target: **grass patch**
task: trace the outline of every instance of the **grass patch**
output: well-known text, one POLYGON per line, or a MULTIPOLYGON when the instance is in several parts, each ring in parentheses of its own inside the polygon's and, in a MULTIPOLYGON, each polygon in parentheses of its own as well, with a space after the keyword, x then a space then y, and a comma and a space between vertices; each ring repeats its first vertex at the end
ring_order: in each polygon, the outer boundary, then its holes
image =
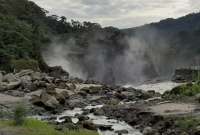
POLYGON ((26 119, 24 123, 20 126, 15 126, 15 123, 12 121, 0 121, 0 131, 3 132, 7 133, 11 135, 98 135, 98 133, 91 131, 86 130, 72 131, 66 131, 64 132, 56 131, 53 125, 49 125, 48 123, 32 119, 26 119))

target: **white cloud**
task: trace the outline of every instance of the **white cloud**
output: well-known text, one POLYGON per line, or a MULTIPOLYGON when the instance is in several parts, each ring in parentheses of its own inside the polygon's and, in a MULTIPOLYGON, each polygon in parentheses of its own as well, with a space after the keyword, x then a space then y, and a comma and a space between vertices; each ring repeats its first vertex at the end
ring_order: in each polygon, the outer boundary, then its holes
POLYGON ((82 21, 91 21, 100 23, 104 26, 109 26, 109 25, 118 27, 123 28, 128 27, 132 27, 152 22, 171 17, 179 17, 187 14, 191 12, 195 12, 199 10, 200 4, 200 0, 58 0, 32 0, 41 6, 46 9, 52 14, 64 15, 69 19, 76 19, 82 21))

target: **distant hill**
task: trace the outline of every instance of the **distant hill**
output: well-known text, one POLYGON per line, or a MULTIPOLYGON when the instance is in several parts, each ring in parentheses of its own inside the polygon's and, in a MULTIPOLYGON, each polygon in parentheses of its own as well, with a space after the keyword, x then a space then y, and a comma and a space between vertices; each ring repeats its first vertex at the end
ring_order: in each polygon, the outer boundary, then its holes
POLYGON ((156 29, 160 31, 165 32, 174 33, 182 31, 198 31, 200 28, 200 13, 193 13, 176 19, 170 18, 163 20, 159 21, 161 22, 151 23, 140 27, 124 29, 122 31, 127 33, 128 34, 135 34, 133 33, 139 30, 145 30, 149 28, 154 29, 156 29))

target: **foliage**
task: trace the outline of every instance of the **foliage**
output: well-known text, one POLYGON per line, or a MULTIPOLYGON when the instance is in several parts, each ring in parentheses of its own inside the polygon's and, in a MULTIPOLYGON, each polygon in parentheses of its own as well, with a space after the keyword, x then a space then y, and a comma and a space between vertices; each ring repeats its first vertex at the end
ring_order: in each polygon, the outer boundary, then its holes
POLYGON ((180 118, 176 121, 176 125, 183 130, 188 131, 193 130, 200 125, 200 119, 197 117, 183 117, 185 118, 180 118))
POLYGON ((27 111, 25 107, 25 105, 24 107, 21 103, 19 106, 18 104, 14 110, 14 114, 13 118, 14 116, 14 121, 15 125, 20 125, 24 124, 24 123, 26 116, 27 111))
POLYGON ((164 98, 170 98, 181 97, 188 96, 186 97, 191 97, 196 95, 200 93, 200 84, 198 83, 191 84, 193 83, 189 84, 186 84, 176 87, 170 91, 165 92, 163 95, 164 98))
POLYGON ((0 121, 0 131, 2 128, 7 129, 7 133, 11 133, 10 132, 16 135, 99 135, 96 132, 85 130, 80 129, 80 131, 68 131, 63 133, 55 130, 54 126, 53 125, 49 125, 48 123, 32 119, 26 119, 26 121, 20 126, 15 126, 12 121, 0 121))
POLYGON ((28 60, 24 59, 20 59, 18 60, 13 60, 11 61, 11 65, 14 70, 18 72, 19 71, 23 70, 24 69, 32 69, 34 71, 38 71, 39 70, 39 66, 38 61, 31 59, 26 59, 28 60))

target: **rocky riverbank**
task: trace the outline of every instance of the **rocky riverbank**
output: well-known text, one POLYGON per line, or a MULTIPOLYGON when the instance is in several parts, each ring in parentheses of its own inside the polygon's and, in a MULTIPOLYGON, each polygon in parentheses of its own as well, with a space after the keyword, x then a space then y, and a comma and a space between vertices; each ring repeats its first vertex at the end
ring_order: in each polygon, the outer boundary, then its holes
POLYGON ((70 78, 69 75, 57 67, 48 74, 47 73, 35 72, 31 70, 24 70, 18 73, 8 73, 0 72, 0 107, 2 111, 7 112, 11 111, 15 105, 22 102, 29 108, 29 116, 39 116, 38 118, 45 119, 57 125, 57 130, 62 130, 63 126, 69 128, 74 128, 83 127, 92 130, 108 131, 100 133, 104 135, 110 135, 114 134, 119 135, 127 134, 132 135, 137 135, 138 130, 145 135, 187 135, 199 133, 197 128, 191 132, 181 129, 178 124, 180 117, 184 118, 192 115, 197 115, 199 112, 199 105, 196 103, 178 103, 164 97, 162 94, 155 92, 155 90, 144 91, 130 87, 110 86, 93 81, 86 81, 75 78, 70 78), (121 123, 125 123, 123 127, 130 127, 135 130, 129 128, 115 131, 115 126, 121 123), (98 124, 99 119, 103 117, 106 122, 116 120, 116 121, 111 124, 98 124), (58 121, 59 114, 62 114, 62 120, 58 121), (77 111, 71 111, 75 109, 77 111), (62 113, 68 111, 68 113, 62 113))

